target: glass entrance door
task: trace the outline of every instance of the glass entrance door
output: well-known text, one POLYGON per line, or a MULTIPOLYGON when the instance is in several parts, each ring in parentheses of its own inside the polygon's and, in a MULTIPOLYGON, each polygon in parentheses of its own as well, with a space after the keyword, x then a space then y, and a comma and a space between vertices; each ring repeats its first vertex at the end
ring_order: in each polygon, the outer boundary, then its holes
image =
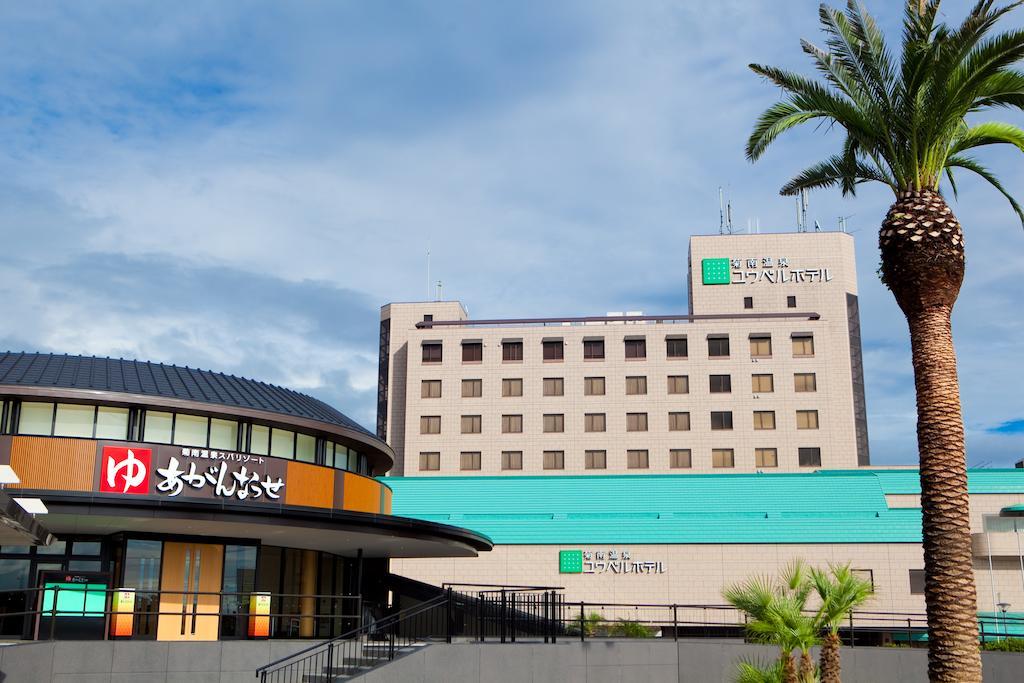
POLYGON ((224 557, 224 546, 216 544, 165 542, 163 549, 161 580, 160 615, 158 623, 158 640, 217 640, 219 631, 219 609, 224 557))

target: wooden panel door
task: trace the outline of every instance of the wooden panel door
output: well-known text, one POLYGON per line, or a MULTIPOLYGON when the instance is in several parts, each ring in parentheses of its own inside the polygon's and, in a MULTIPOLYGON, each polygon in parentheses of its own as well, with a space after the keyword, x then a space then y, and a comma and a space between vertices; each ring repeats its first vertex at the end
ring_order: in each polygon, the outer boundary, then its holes
POLYGON ((209 641, 218 639, 220 598, 219 593, 222 583, 224 549, 222 545, 212 544, 167 542, 163 549, 161 581, 160 613, 157 635, 159 640, 192 641, 209 641))

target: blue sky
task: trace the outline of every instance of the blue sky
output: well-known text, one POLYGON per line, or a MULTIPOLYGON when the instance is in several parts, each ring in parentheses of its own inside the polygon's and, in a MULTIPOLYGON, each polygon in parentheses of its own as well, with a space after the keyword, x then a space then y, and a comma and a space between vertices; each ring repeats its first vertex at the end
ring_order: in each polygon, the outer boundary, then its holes
MULTIPOLYGON (((387 301, 421 299, 425 293, 424 252, 430 243, 433 275, 476 316, 599 314, 609 310, 684 311, 687 237, 718 229, 717 186, 729 188, 739 227, 757 218, 763 230, 793 228, 793 204, 776 193, 787 177, 836 147, 838 136, 809 130, 787 137, 755 167, 744 161, 743 144, 755 117, 778 93, 746 70, 752 60, 808 70, 797 40, 818 40, 816 3, 799 0, 472 3, 468 2, 119 3, 94 0, 88 3, 6 3, 0 9, 0 263, 0 347, 143 358, 252 376, 313 393, 370 426, 374 423, 378 308, 387 301)), ((1005 466, 1024 456, 1024 409, 1018 388, 1024 384, 1024 323, 1017 314, 1024 263, 1024 231, 996 192, 965 176, 955 209, 967 232, 968 276, 954 319, 971 464, 1005 466)), ((877 228, 891 198, 881 189, 866 189, 853 201, 825 191, 812 195, 811 214, 828 228, 847 215, 858 251, 872 456, 876 463, 910 463, 915 455, 913 386, 905 321, 877 277, 877 228)), ((1024 156, 996 149, 984 156, 1009 187, 1024 195, 1024 156)), ((898 3, 867 2, 894 40, 898 34, 898 3)), ((958 21, 969 3, 946 2, 943 13, 958 21)), ((996 113, 995 117, 1024 124, 1019 114, 996 113)))

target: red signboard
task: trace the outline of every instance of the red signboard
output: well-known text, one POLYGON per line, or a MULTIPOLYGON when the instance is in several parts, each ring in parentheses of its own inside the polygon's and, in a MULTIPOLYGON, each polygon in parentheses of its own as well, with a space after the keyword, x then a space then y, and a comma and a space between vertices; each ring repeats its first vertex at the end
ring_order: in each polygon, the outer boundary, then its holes
POLYGON ((102 452, 99 487, 100 492, 147 495, 149 490, 152 457, 152 450, 147 448, 104 446, 102 452))

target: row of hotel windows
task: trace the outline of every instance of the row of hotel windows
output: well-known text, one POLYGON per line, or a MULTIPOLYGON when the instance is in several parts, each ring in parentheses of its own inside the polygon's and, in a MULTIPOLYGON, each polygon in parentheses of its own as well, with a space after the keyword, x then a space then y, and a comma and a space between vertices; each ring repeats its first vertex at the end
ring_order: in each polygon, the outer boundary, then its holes
MULTIPOLYGON (((816 373, 794 373, 794 391, 798 393, 815 392, 817 388, 816 373)), ((772 393, 775 389, 773 373, 751 375, 751 389, 753 393, 772 393)), ((667 394, 688 394, 690 390, 689 375, 668 375, 667 380, 667 394)), ((626 376, 625 381, 625 395, 646 395, 648 391, 647 376, 626 376)), ((709 393, 732 393, 731 374, 718 375, 709 375, 709 393)), ((478 398, 483 396, 483 379, 462 379, 461 384, 461 398, 478 398)), ((583 391, 585 396, 606 395, 606 377, 585 377, 583 391)), ((544 396, 564 396, 564 377, 543 378, 542 391, 544 396)), ((421 381, 421 399, 442 398, 442 380, 432 379, 421 381)), ((502 397, 523 397, 523 380, 519 378, 504 378, 502 382, 502 397)))
MULTIPOLYGON (((778 468, 778 448, 754 448, 754 464, 756 468, 778 468)), ((583 454, 583 468, 587 470, 608 469, 608 456, 606 450, 586 450, 583 454)), ((735 449, 720 448, 711 450, 711 467, 718 469, 735 468, 735 449)), ((670 449, 668 466, 672 469, 689 469, 693 467, 692 449, 670 449)), ((642 449, 626 451, 626 469, 650 469, 650 451, 642 449)), ((821 467, 821 450, 817 447, 800 447, 797 454, 799 467, 821 467)), ((565 470, 565 451, 542 451, 542 470, 565 470)), ((501 451, 500 470, 513 471, 523 469, 523 451, 501 451)), ((460 453, 459 469, 463 471, 482 470, 482 454, 478 451, 465 451, 460 453)), ((441 454, 437 452, 420 452, 419 457, 419 471, 439 471, 441 467, 441 454)))
POLYGON ((151 443, 218 449, 291 459, 333 467, 369 475, 370 469, 366 456, 335 442, 310 435, 260 424, 181 413, 85 404, 72 404, 47 402, 3 402, 0 424, 0 433, 113 440, 136 440, 151 443))
MULTIPOLYGON (((626 432, 648 432, 648 412, 631 412, 626 414, 626 432)), ((733 430, 733 411, 710 411, 710 429, 715 430, 733 430)), ((753 429, 758 430, 776 430, 776 411, 753 411, 753 429)), ((819 429, 818 410, 796 410, 796 429, 819 429)), ((689 431, 691 427, 690 412, 668 412, 668 431, 689 431)), ((584 418, 584 432, 606 432, 606 413, 585 413, 584 418)), ((543 433, 561 433, 565 431, 565 414, 543 414, 543 433)), ((523 414, 501 415, 501 433, 523 433, 523 414)), ((482 434, 482 415, 461 415, 461 434, 482 434)), ((441 434, 441 416, 421 416, 420 421, 420 434, 441 434)))
MULTIPOLYGON (((771 335, 766 332, 749 335, 750 355, 756 358, 770 358, 773 354, 771 335)), ((713 334, 707 336, 708 356, 712 358, 728 358, 730 354, 730 340, 728 334, 713 334)), ((791 337, 793 357, 809 357, 814 355, 814 344, 813 335, 809 333, 793 333, 791 337)), ((645 337, 626 337, 624 341, 624 358, 628 360, 647 359, 647 345, 645 337)), ((670 359, 684 359, 688 357, 688 339, 684 336, 666 336, 665 341, 666 357, 670 359)), ((543 360, 547 362, 564 361, 565 343, 562 338, 541 341, 543 360)), ((584 338, 582 343, 584 360, 605 360, 605 342, 603 338, 584 338)), ((520 340, 502 340, 502 362, 522 362, 524 358, 524 343, 520 340)), ((479 363, 483 361, 483 341, 461 341, 462 363, 479 363)), ((443 342, 422 342, 422 363, 441 363, 443 359, 443 342)))

